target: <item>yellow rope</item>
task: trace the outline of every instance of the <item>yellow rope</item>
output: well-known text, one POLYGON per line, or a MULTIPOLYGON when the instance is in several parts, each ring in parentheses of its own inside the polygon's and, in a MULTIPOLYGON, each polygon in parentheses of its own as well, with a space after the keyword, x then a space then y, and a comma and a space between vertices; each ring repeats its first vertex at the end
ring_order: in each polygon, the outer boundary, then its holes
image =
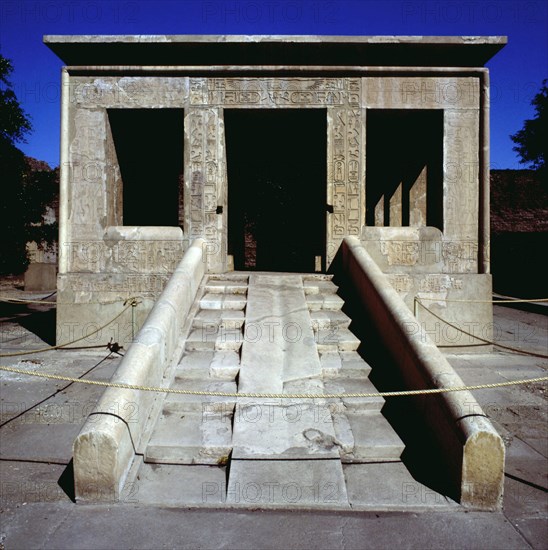
POLYGON ((62 348, 67 349, 72 349, 66 347, 88 338, 101 331, 118 319, 129 307, 134 307, 140 303, 136 298, 132 297, 124 301, 125 308, 112 319, 102 326, 95 330, 77 339, 59 345, 46 347, 41 349, 1 354, 0 357, 13 357, 40 353, 62 348))
MULTIPOLYGON (((507 299, 487 300, 456 299, 443 299, 444 302, 457 303, 491 303, 495 304, 500 303, 534 303, 538 302, 543 303, 548 302, 548 298, 530 299, 520 299, 509 297, 507 299)), ((44 299, 40 300, 27 300, 5 296, 0 296, 0 301, 20 303, 55 305, 57 301, 48 302, 44 299)), ((421 297, 420 299, 426 301, 440 301, 440 298, 421 297)))
POLYGON ((481 300, 459 299, 447 299, 433 298, 421 297, 420 300, 435 301, 441 301, 455 303, 490 303, 494 304, 501 303, 527 303, 544 302, 548 302, 548 298, 532 299, 519 299, 511 298, 499 300, 481 300))
POLYGON ((512 351, 523 354, 541 358, 548 359, 548 355, 527 351, 519 348, 515 348, 510 346, 506 346, 493 341, 488 340, 472 334, 451 323, 435 313, 425 306, 421 301, 421 300, 415 297, 415 302, 422 306, 426 311, 439 320, 458 331, 466 335, 476 339, 484 343, 496 346, 507 350, 512 351))
POLYGON ((84 379, 52 374, 48 374, 12 367, 0 366, 0 370, 13 373, 63 381, 86 384, 104 387, 165 393, 171 394, 205 396, 245 398, 286 399, 326 399, 349 398, 390 397, 403 396, 426 395, 495 388, 515 385, 546 382, 548 377, 542 377, 504 382, 469 386, 464 386, 388 392, 351 393, 337 394, 281 394, 253 393, 245 392, 241 393, 231 392, 190 390, 118 383, 84 379))

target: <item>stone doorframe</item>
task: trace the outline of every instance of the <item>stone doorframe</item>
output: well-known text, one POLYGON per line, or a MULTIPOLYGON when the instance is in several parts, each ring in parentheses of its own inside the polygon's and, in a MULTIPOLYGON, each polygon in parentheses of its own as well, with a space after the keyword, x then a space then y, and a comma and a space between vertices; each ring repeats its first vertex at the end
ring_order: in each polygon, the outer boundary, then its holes
POLYGON ((345 235, 359 236, 364 215, 365 161, 365 111, 360 108, 361 91, 360 78, 190 78, 190 106, 185 111, 185 219, 184 232, 191 240, 202 235, 207 241, 208 271, 213 272, 227 271, 228 229, 228 198, 224 120, 224 108, 306 109, 318 108, 327 110, 327 176, 326 265, 330 264, 345 235))

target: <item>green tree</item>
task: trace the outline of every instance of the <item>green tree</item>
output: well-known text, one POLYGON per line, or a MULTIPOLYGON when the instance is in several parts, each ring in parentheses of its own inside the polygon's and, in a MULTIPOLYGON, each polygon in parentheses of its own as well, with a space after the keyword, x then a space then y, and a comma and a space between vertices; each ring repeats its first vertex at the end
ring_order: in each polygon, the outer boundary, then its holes
POLYGON ((548 154, 548 80, 544 80, 540 91, 536 94, 531 103, 535 108, 535 117, 524 121, 523 128, 516 133, 510 136, 512 140, 516 145, 513 149, 521 158, 520 163, 528 164, 530 168, 540 171, 543 175, 543 180, 546 176, 546 161, 548 154))
POLYGON ((31 240, 44 244, 50 244, 55 235, 55 228, 52 223, 44 227, 43 220, 46 205, 51 204, 56 196, 58 187, 58 171, 53 171, 45 164, 26 157, 16 144, 23 142, 32 128, 29 118, 21 107, 9 79, 14 69, 11 61, 0 55, 0 166, 2 193, 0 204, 0 273, 21 273, 26 269, 28 262, 26 243, 31 240))
POLYGON ((10 60, 5 58, 0 54, 0 126, 1 138, 13 146, 16 142, 25 141, 25 135, 31 131, 32 127, 30 121, 27 116, 21 108, 14 92, 9 78, 13 70, 13 66, 10 60))

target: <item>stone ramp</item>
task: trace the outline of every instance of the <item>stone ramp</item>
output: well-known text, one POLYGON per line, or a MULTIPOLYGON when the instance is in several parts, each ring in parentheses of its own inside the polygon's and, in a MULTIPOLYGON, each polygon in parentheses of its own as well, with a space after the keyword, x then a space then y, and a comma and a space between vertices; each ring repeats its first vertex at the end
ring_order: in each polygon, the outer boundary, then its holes
MULTIPOLYGON (((347 488, 344 465, 352 463, 355 473, 360 465, 399 462, 404 445, 381 413, 384 398, 321 398, 326 394, 376 391, 368 378, 370 367, 357 352, 360 342, 349 329, 350 320, 341 310, 343 303, 330 276, 263 273, 229 273, 207 276, 180 362, 174 373, 172 387, 240 393, 316 394, 314 399, 277 398, 263 399, 167 394, 144 454, 143 474, 153 464, 177 465, 183 477, 189 467, 201 476, 205 468, 226 468, 226 480, 221 501, 227 504, 290 506, 294 504, 336 508, 349 506, 348 491, 361 492, 355 487, 347 488)), ((188 503, 183 493, 180 504, 188 503)))

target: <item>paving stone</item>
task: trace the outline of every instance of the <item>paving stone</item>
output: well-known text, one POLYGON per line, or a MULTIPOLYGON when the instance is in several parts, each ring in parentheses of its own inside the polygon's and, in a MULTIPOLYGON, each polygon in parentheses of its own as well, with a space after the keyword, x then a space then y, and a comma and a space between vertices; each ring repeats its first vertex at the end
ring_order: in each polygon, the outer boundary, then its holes
POLYGON ((459 505, 453 501, 418 482, 413 478, 403 463, 398 462, 390 463, 362 464, 347 464, 343 466, 347 492, 349 501, 353 509, 359 509, 379 511, 402 510, 410 511, 437 510, 459 510, 459 505))
POLYGON ((341 458, 343 462, 382 462, 399 460, 405 446, 390 424, 379 412, 363 413, 353 413, 349 412, 341 413, 334 412, 333 419, 335 433, 341 445, 341 458))
POLYGON ((339 458, 339 450, 328 405, 321 405, 300 401, 300 402, 282 406, 259 403, 244 405, 238 404, 235 409, 233 431, 233 459, 258 458, 263 459, 274 458, 285 459, 308 458, 339 458))
POLYGON ((342 465, 339 460, 286 460, 282 461, 262 460, 232 460, 230 466, 229 480, 227 492, 227 503, 248 506, 264 505, 288 507, 349 508, 342 465))
POLYGON ((224 501, 226 492, 226 475, 225 468, 214 466, 188 465, 150 464, 143 463, 140 468, 134 484, 134 492, 139 504, 148 505, 174 506, 179 507, 187 505, 211 505, 220 504, 224 501))
POLYGON ((146 462, 181 464, 219 464, 226 460, 231 451, 232 431, 232 422, 230 414, 180 411, 166 406, 162 412, 145 452, 145 458, 146 462))

